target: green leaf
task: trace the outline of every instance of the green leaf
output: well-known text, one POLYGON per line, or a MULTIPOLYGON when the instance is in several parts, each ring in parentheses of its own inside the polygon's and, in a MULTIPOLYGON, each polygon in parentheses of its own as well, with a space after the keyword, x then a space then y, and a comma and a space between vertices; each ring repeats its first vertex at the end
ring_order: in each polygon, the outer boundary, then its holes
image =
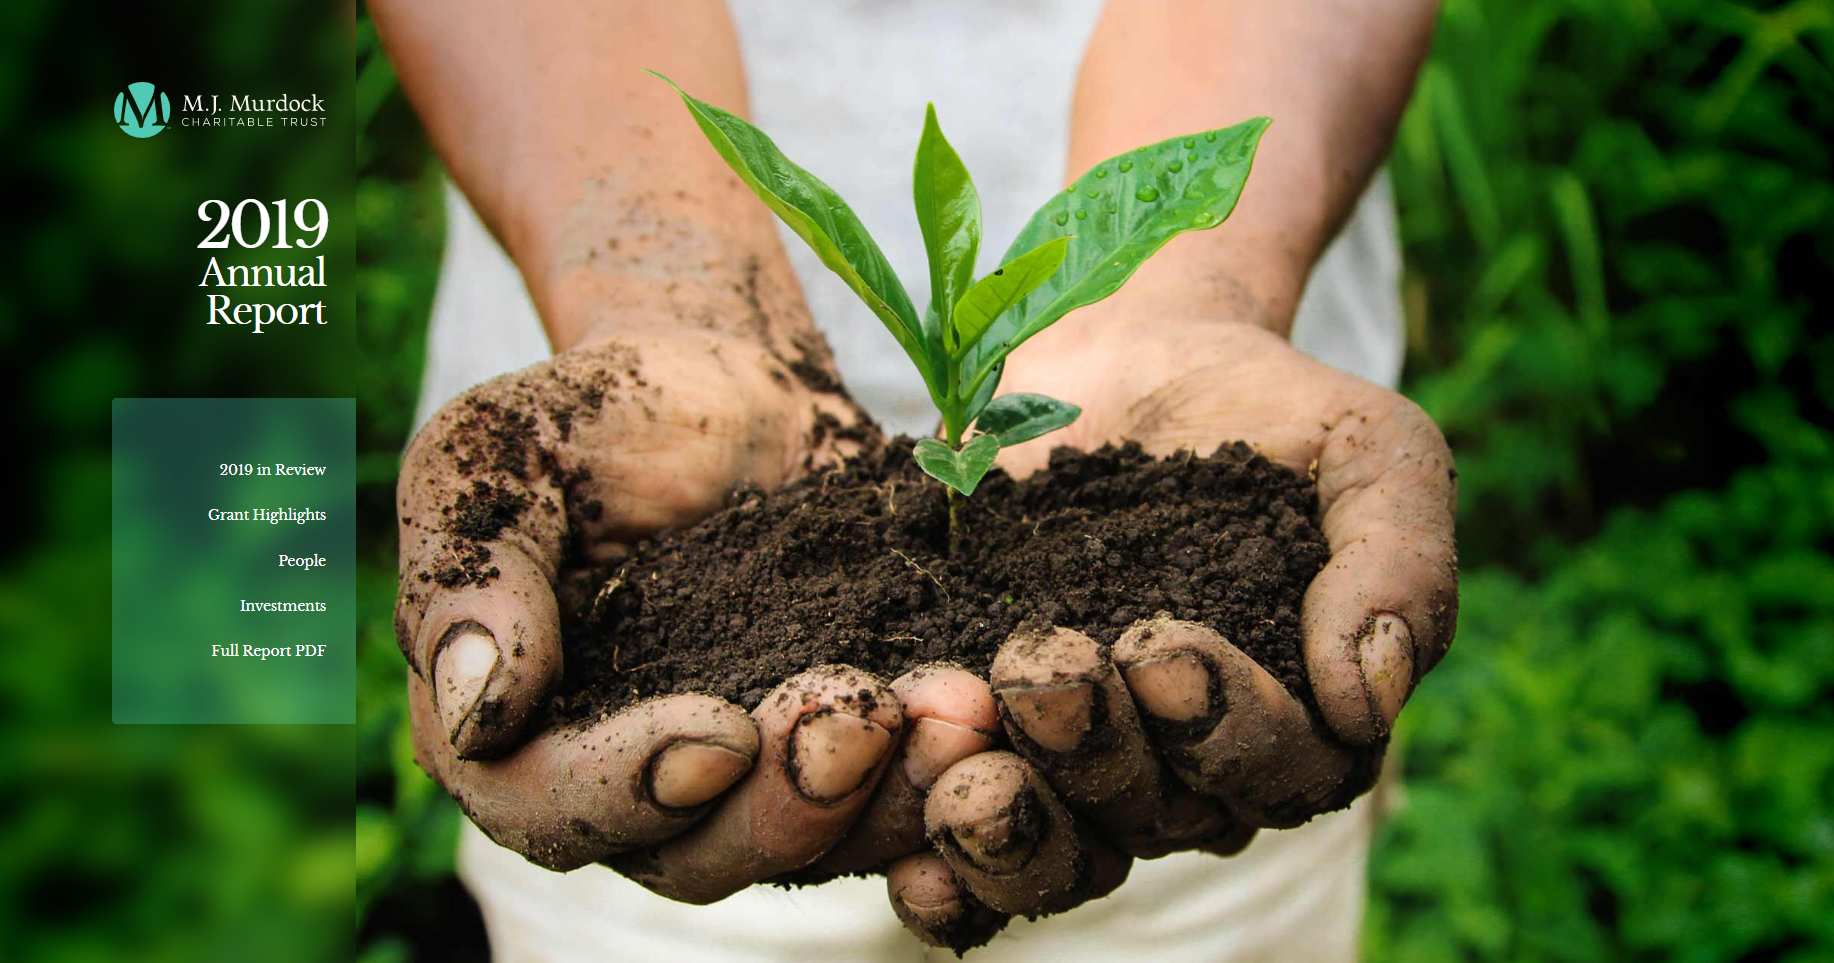
POLYGON ((928 106, 915 160, 913 176, 913 199, 928 258, 931 288, 931 307, 926 316, 926 340, 932 347, 943 343, 946 312, 971 284, 981 235, 981 209, 978 195, 965 165, 941 132, 933 104, 928 106))
POLYGON ((961 370, 960 394, 972 398, 971 415, 987 404, 999 379, 999 367, 1012 350, 1071 311, 1114 294, 1140 264, 1178 233, 1215 227, 1232 213, 1250 169, 1255 150, 1270 120, 1262 116, 1222 129, 1173 138, 1104 160, 1038 210, 1009 247, 1007 255, 1030 250, 1051 239, 1073 235, 1062 269, 999 319, 972 350, 961 370))
POLYGON ((992 434, 980 434, 968 442, 958 452, 943 442, 932 438, 919 439, 914 448, 915 460, 924 472, 965 496, 971 495, 982 479, 991 468, 1001 447, 999 440, 992 434))
POLYGON ((654 71, 648 71, 674 88, 713 147, 748 187, 820 256, 823 263, 846 282, 891 332, 925 378, 934 400, 939 400, 944 386, 936 383, 941 374, 927 357, 921 325, 910 299, 884 255, 855 214, 831 188, 782 154, 768 135, 734 115, 690 96, 670 79, 654 71))
POLYGON ((1081 414, 1081 407, 1040 394, 1016 393, 1001 396, 992 400, 979 415, 976 426, 980 431, 996 436, 1002 448, 1020 444, 1069 425, 1081 414))
POLYGON ((973 347, 999 316, 1054 275, 1063 263, 1070 238, 1060 237, 1046 242, 1010 261, 967 288, 953 308, 948 349, 953 357, 973 347))

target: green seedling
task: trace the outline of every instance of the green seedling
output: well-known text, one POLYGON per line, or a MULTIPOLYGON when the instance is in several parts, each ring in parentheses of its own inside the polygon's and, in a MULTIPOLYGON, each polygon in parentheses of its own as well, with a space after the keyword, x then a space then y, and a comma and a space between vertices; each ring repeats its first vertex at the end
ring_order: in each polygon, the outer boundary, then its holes
POLYGON ((1037 210, 1010 245, 998 268, 976 280, 975 265, 981 238, 981 202, 967 170, 940 130, 933 105, 927 110, 914 164, 914 202, 929 261, 930 303, 921 318, 883 253, 852 210, 828 185, 785 157, 765 133, 730 113, 692 97, 661 74, 654 74, 674 88, 713 147, 748 187, 839 275, 881 321, 917 368, 940 417, 942 437, 919 440, 913 453, 920 468, 949 488, 952 524, 956 494, 970 496, 1002 450, 1065 427, 1080 415, 1079 406, 1040 394, 994 395, 1011 351, 1074 310, 1113 294, 1138 267, 1177 233, 1214 227, 1227 218, 1237 202, 1260 138, 1270 121, 1265 117, 1151 144, 1103 161, 1037 210))

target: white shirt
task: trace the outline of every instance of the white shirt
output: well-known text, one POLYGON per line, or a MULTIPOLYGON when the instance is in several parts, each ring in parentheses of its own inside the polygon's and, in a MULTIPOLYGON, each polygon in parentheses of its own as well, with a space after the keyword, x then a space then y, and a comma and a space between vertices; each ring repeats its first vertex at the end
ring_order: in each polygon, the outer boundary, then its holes
MULTIPOLYGON (((909 169, 926 101, 935 101, 941 123, 975 178, 983 203, 987 246, 996 253, 1059 184, 1075 68, 1099 9, 1099 0, 839 0, 819 13, 754 0, 733 4, 751 88, 754 119, 792 157, 832 185, 860 215, 912 292, 928 291, 923 250, 911 208, 909 169)), ((1017 921, 973 959, 987 963, 1021 959, 1346 960, 1355 958, 1372 819, 1368 799, 1296 830, 1263 834, 1236 859, 1184 854, 1136 864, 1126 885, 1107 898, 1044 922, 1017 921)), ((595 865, 562 876, 531 865, 467 825, 461 841, 460 874, 483 908, 495 958, 508 961, 689 960, 949 960, 905 934, 890 911, 882 880, 850 879, 798 891, 756 886, 710 908, 670 903, 595 865)), ((546 359, 550 350, 515 269, 458 192, 448 189, 445 262, 434 303, 418 422, 473 383, 546 359)), ((1313 273, 1297 313, 1293 342, 1315 357, 1379 383, 1395 384, 1403 352, 1394 212, 1386 181, 1379 176, 1313 273)), ((858 299, 786 228, 783 236, 815 317, 855 398, 891 431, 923 434, 935 419, 917 375, 858 299)))

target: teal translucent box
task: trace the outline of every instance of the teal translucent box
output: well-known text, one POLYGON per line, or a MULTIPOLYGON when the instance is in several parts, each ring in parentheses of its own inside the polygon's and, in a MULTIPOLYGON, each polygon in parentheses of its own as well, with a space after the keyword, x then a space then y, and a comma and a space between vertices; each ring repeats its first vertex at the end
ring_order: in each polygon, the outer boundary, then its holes
POLYGON ((355 405, 353 399, 116 399, 113 404, 112 483, 112 708, 115 723, 350 724, 355 716, 355 405))

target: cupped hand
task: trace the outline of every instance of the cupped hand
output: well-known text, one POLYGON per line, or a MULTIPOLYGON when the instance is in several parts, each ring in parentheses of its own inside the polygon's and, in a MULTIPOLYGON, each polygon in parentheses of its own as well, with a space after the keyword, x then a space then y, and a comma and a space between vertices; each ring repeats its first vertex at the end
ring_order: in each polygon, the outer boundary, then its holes
POLYGON ((1132 321, 1110 318, 1047 335, 1014 356, 1001 391, 1038 391, 1082 405, 1082 419, 1044 443, 1005 451, 1001 465, 1021 476, 1041 466, 1055 443, 1090 448, 1132 439, 1159 456, 1243 439, 1270 460, 1315 477, 1330 560, 1308 588, 1302 608, 1303 658, 1317 708, 1316 714, 1230 641, 1203 625, 1162 618, 1136 624, 1109 649, 1068 628, 1021 630, 999 650, 990 673, 995 699, 1015 752, 990 752, 962 761, 943 774, 928 799, 927 825, 940 853, 908 857, 888 872, 889 895, 905 923, 929 942, 957 946, 986 937, 1002 915, 1059 912, 1118 886, 1129 859, 1191 848, 1233 854, 1260 828, 1289 827, 1346 804, 1372 783, 1393 721, 1420 678, 1446 653, 1455 623, 1457 570, 1453 533, 1455 475, 1448 447, 1430 417, 1400 395, 1312 360, 1272 333, 1243 324, 1202 321, 1132 321))
POLYGON ((688 524, 718 508, 740 481, 771 487, 850 452, 834 429, 863 419, 825 371, 825 349, 816 341, 798 341, 796 365, 763 339, 693 329, 590 339, 547 362, 476 387, 441 410, 411 443, 398 487, 401 560, 396 629, 407 662, 412 727, 418 759, 490 837, 541 865, 563 870, 602 860, 665 896, 699 902, 713 901, 756 881, 804 868, 829 851, 881 864, 922 844, 921 789, 951 762, 989 747, 995 723, 986 684, 947 669, 916 672, 889 685, 844 665, 815 668, 784 682, 752 712, 706 695, 657 697, 583 724, 542 727, 545 702, 562 673, 561 620, 591 589, 594 574, 636 540, 663 528, 688 524), (869 830, 842 851, 834 846, 856 820, 869 830))

